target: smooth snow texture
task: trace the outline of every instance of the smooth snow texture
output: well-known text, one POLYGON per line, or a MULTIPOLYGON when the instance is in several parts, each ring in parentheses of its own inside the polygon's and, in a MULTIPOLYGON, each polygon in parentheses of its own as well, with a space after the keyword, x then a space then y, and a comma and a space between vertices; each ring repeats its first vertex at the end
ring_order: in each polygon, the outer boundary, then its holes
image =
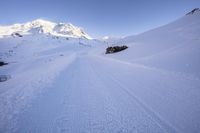
MULTIPOLYGON (((183 17, 181 19, 162 27, 148 31, 142 34, 117 40, 115 43, 129 46, 127 50, 114 54, 105 55, 105 50, 108 44, 104 42, 93 40, 61 37, 49 36, 45 34, 34 34, 24 35, 23 37, 11 36, 4 37, 0 39, 0 59, 10 64, 0 68, 0 75, 10 75, 12 78, 5 82, 0 82, 0 132, 7 133, 43 133, 47 132, 58 133, 84 132, 99 133, 130 133, 134 132, 151 133, 171 133, 175 132, 184 133, 195 133, 200 131, 200 75, 199 71, 200 65, 200 13, 197 12, 183 17)), ((65 31, 66 26, 55 30, 65 31)), ((60 28, 64 24, 59 24, 60 28)), ((48 26, 51 27, 51 22, 48 26)))

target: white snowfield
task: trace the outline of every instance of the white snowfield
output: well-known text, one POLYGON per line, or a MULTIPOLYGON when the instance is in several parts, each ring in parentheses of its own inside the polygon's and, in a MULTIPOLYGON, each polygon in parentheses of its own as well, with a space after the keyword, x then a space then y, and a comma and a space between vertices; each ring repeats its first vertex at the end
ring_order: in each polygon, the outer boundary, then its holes
POLYGON ((170 24, 151 30, 139 35, 125 38, 118 40, 118 45, 127 45, 129 48, 121 52, 113 54, 104 54, 107 44, 97 40, 80 39, 61 37, 57 38, 52 35, 40 34, 29 34, 22 37, 14 36, 5 36, 0 39, 0 59, 10 64, 0 67, 0 75, 10 75, 10 79, 4 82, 0 82, 0 133, 91 133, 195 133, 200 132, 200 12, 198 11, 187 15, 170 24))

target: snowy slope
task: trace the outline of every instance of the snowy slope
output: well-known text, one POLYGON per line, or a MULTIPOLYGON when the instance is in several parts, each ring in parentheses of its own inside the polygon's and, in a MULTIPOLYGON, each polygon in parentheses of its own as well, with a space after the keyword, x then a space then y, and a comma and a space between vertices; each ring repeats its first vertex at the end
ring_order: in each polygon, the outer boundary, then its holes
POLYGON ((68 37, 79 38, 84 38, 91 39, 91 38, 84 30, 73 25, 69 23, 68 24, 64 23, 56 23, 40 19, 38 19, 31 22, 29 22, 22 24, 16 24, 8 26, 0 26, 0 37, 7 36, 8 36, 14 33, 19 33, 23 35, 30 34, 48 34, 56 36, 68 37))
POLYGON ((192 74, 192 75, 200 77, 200 70, 199 72, 200 64, 200 58, 199 53, 200 45, 200 11, 198 10, 192 14, 186 15, 179 19, 171 23, 166 25, 146 32, 136 36, 129 36, 117 42, 120 44, 125 44, 131 47, 125 52, 114 55, 114 57, 136 63, 139 63, 153 67, 170 70, 171 71, 176 71, 176 72, 192 74))
POLYGON ((200 59, 200 37, 200 11, 196 10, 169 24, 146 32, 136 36, 127 37, 113 42, 105 42, 76 37, 69 37, 70 33, 67 30, 69 25, 57 24, 45 21, 45 26, 40 26, 35 22, 33 27, 29 25, 22 30, 21 24, 15 26, 18 28, 8 27, 1 27, 0 33, 4 35, 0 39, 0 59, 10 64, 0 67, 0 76, 5 75, 9 75, 10 79, 4 82, 0 82, 0 132, 4 133, 8 133, 12 132, 17 133, 41 133, 50 132, 57 133, 82 132, 109 133, 114 132, 127 133, 138 132, 147 133, 178 133, 199 132, 200 128, 200 75, 199 71, 200 59), (130 46, 127 50, 113 54, 105 55, 105 48, 109 45, 116 43, 130 46), (23 35, 23 37, 9 35, 16 31, 23 35))

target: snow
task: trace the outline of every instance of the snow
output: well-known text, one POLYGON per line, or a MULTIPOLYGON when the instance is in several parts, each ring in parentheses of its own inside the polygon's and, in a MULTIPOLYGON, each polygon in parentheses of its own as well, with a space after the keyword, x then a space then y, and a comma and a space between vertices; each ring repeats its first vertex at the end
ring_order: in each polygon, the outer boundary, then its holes
POLYGON ((200 65, 200 13, 198 12, 183 17, 169 24, 146 32, 139 35, 127 37, 107 42, 82 38, 72 37, 66 38, 65 34, 69 35, 74 32, 67 32, 70 26, 73 30, 73 25, 56 24, 56 29, 54 23, 38 20, 27 26, 34 25, 31 29, 31 34, 24 34, 29 28, 20 29, 24 37, 10 36, 10 33, 18 31, 19 24, 9 27, 1 27, 0 52, 0 59, 10 64, 0 67, 0 75, 10 75, 10 79, 4 82, 0 82, 0 132, 7 133, 13 132, 18 133, 36 132, 38 133, 51 132, 56 133, 67 132, 91 132, 100 133, 121 132, 125 133, 136 132, 143 132, 162 133, 167 132, 171 133, 176 132, 184 133, 193 132, 199 132, 200 128, 200 75, 199 71, 200 65), (108 45, 113 45, 113 43, 121 45, 128 45, 128 49, 118 53, 105 55, 105 50, 108 45), (53 28, 58 33, 65 36, 59 36, 51 34, 44 34, 53 28), (51 28, 41 31, 40 25, 42 24, 51 28), (38 35, 38 31, 43 32, 38 35))
POLYGON ((131 49, 128 49, 126 53, 121 53, 114 56, 114 58, 125 60, 130 62, 143 64, 149 66, 168 70, 177 72, 190 74, 195 76, 200 77, 199 69, 200 67, 200 58, 199 54, 200 44, 199 46, 200 40, 200 13, 197 13, 192 15, 187 15, 167 25, 151 30, 136 36, 129 36, 117 42, 120 44, 124 44, 128 45, 131 49))
POLYGON ((100 39, 98 40, 100 40, 107 44, 108 45, 113 45, 117 43, 118 41, 122 39, 122 37, 114 37, 110 36, 106 36, 100 39))
POLYGON ((0 35, 1 39, 3 36, 8 36, 12 34, 17 32, 21 34, 41 34, 50 34, 56 36, 68 37, 77 38, 83 38, 92 39, 83 29, 75 26, 70 23, 56 23, 45 20, 40 19, 36 19, 36 20, 22 24, 16 24, 8 26, 0 26, 0 35))

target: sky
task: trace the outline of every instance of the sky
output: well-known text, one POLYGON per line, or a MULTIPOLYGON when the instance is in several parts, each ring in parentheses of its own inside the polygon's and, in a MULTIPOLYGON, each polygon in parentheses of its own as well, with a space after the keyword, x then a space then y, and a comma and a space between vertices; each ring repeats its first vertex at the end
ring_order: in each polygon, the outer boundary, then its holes
POLYGON ((157 27, 166 24, 179 18, 183 16, 194 8, 200 7, 200 0, 0 0, 0 25, 7 25, 17 23, 22 23, 34 20, 39 18, 55 22, 60 22, 71 23, 76 26, 81 27, 91 36, 95 38, 100 38, 104 36, 122 37, 130 35, 135 35, 157 27))

